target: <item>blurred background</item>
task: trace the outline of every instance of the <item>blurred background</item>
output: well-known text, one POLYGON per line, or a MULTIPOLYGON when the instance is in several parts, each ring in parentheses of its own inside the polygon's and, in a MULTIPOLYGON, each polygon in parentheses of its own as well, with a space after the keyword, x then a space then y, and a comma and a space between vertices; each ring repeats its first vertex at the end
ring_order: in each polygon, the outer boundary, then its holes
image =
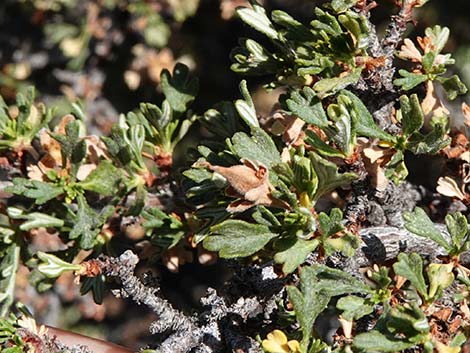
MULTIPOLYGON (((125 113, 137 107, 139 102, 159 103, 162 99, 159 89, 160 71, 165 68, 172 69, 176 62, 184 62, 200 80, 200 92, 193 108, 199 115, 219 101, 238 98, 238 83, 243 78, 230 71, 230 52, 241 36, 258 36, 237 19, 234 10, 239 6, 247 5, 247 0, 0 0, 0 93, 7 102, 13 102, 17 92, 30 85, 36 86, 38 99, 56 107, 57 118, 70 111, 70 103, 79 100, 84 104, 90 134, 107 134, 120 113, 125 113)), ((18 277, 18 299, 28 305, 40 321, 100 338, 108 339, 134 349, 149 343, 148 326, 155 317, 144 308, 106 296, 102 305, 95 305, 91 296, 80 296, 71 276, 62 276, 52 290, 40 295, 27 282, 28 270, 21 268, 18 277)), ((446 51, 453 52, 457 62, 455 69, 470 88, 470 0, 432 0, 417 12, 416 28, 410 25, 408 36, 422 35, 425 27, 437 24, 451 28, 451 36, 446 51)), ((166 294, 170 300, 187 311, 197 307, 197 300, 208 285, 217 286, 224 280, 215 269, 207 267, 202 275, 190 265, 182 266, 180 274, 167 274, 163 280, 170 284, 166 294)), ((268 10, 281 8, 306 24, 313 18, 313 8, 324 2, 311 0, 260 0, 268 10)), ((255 78, 248 81, 260 114, 268 114, 278 95, 267 95, 261 88, 264 78, 255 78)), ((379 6, 372 11, 372 19, 382 34, 386 27, 391 13, 396 10, 393 0, 376 0, 379 6)))

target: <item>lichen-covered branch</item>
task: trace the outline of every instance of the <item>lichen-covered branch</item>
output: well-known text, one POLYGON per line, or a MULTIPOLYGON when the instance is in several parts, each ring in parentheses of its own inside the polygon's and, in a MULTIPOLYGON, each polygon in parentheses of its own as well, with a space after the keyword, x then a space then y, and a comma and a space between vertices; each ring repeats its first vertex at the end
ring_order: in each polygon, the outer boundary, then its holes
POLYGON ((140 304, 148 305, 157 315, 159 319, 151 325, 150 330, 153 334, 159 334, 164 338, 158 348, 159 352, 166 353, 189 352, 194 349, 198 352, 219 352, 228 347, 232 350, 240 349, 244 352, 250 352, 255 353, 262 352, 258 343, 243 332, 243 323, 256 318, 267 319, 277 306, 277 302, 283 289, 282 280, 277 279, 272 266, 267 266, 255 269, 256 266, 250 266, 250 271, 244 270, 243 279, 235 280, 225 289, 227 296, 221 296, 213 289, 209 289, 206 297, 201 300, 206 310, 191 317, 176 309, 165 299, 160 296, 157 288, 146 286, 139 278, 134 275, 134 270, 139 260, 137 256, 129 250, 117 258, 105 257, 100 258, 99 266, 106 276, 118 278, 122 287, 113 293, 119 297, 128 297, 140 304), (254 292, 246 293, 232 302, 228 298, 233 298, 241 290, 236 285, 240 282, 255 289, 254 292), (277 285, 272 284, 277 281, 277 285))
POLYGON ((381 54, 385 59, 385 63, 377 73, 380 77, 380 82, 382 82, 382 86, 388 91, 394 91, 393 82, 393 77, 395 70, 393 63, 395 56, 395 51, 406 29, 407 22, 410 22, 413 8, 416 4, 416 0, 402 0, 401 9, 397 15, 392 16, 391 20, 387 29, 384 37, 381 41, 379 46, 381 54))

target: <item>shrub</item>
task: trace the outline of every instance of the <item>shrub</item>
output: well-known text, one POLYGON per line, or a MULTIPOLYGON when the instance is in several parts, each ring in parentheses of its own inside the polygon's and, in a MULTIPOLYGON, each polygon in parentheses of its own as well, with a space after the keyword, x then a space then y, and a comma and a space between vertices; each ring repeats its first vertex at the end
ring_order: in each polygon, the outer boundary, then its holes
POLYGON ((422 38, 402 40, 415 8, 423 6, 427 0, 404 0, 397 2, 398 9, 381 39, 369 19, 376 2, 335 0, 315 9, 314 20, 304 25, 280 9, 268 13, 257 2, 236 11, 241 20, 258 32, 257 40, 245 37, 231 53, 233 71, 249 76, 263 76, 266 90, 283 89, 270 115, 259 116, 245 81, 240 82, 240 100, 219 103, 199 116, 190 109, 198 93, 198 81, 182 63, 171 72, 163 69, 159 81, 165 98, 161 104, 144 103, 119 119, 108 136, 87 135, 82 106, 74 103, 72 112, 53 125, 51 110, 35 102, 33 88, 17 95, 15 106, 0 102, 0 146, 2 173, 0 310, 0 342, 5 352, 21 352, 31 348, 54 351, 49 335, 15 315, 15 278, 20 262, 31 270, 30 280, 41 291, 47 290, 62 273, 73 272, 83 294, 92 291, 94 300, 101 303, 103 293, 114 278, 115 294, 149 306, 159 317, 150 327, 156 341, 148 348, 161 352, 336 352, 460 351, 467 340, 470 311, 467 304, 470 281, 467 209, 469 106, 462 105, 463 124, 447 106, 468 90, 456 75, 446 73, 455 60, 444 50, 450 31, 442 26, 427 27, 422 38), (233 268, 233 276, 220 290, 210 289, 201 300, 202 309, 191 314, 175 309, 158 289, 158 278, 133 273, 139 261, 151 267, 162 263, 174 269, 196 251, 200 261, 225 261, 233 268), (437 159, 443 166, 435 193, 407 179, 415 161, 437 165, 437 159), (203 140, 186 151, 189 161, 180 173, 174 166, 174 150, 196 121, 204 131, 203 140), (43 236, 60 238, 61 244, 53 251, 37 251, 30 239, 40 232, 43 236), (143 235, 146 241, 131 239, 130 231, 143 235), (446 213, 445 226, 433 223, 446 213), (327 326, 335 333, 322 334, 327 326))

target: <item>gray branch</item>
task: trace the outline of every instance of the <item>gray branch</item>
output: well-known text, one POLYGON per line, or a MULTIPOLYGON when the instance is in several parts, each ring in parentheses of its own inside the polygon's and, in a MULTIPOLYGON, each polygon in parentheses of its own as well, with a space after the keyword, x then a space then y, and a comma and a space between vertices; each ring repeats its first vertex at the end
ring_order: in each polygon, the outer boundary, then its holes
POLYGON ((206 297, 202 298, 202 304, 207 308, 203 312, 190 317, 177 310, 166 300, 160 297, 158 289, 146 285, 133 274, 139 259, 130 249, 117 258, 104 257, 100 258, 102 271, 106 276, 119 278, 121 285, 121 289, 112 292, 119 297, 129 297, 139 304, 148 305, 158 316, 158 320, 151 325, 150 330, 153 334, 159 334, 166 337, 158 347, 158 351, 162 353, 177 353, 196 352, 201 353, 220 352, 227 348, 233 351, 241 351, 249 353, 262 353, 261 347, 255 340, 243 332, 243 324, 248 320, 258 318, 268 320, 271 313, 275 310, 283 289, 283 280, 278 279, 271 264, 265 267, 251 266, 251 278, 243 284, 250 285, 250 280, 254 291, 265 291, 256 296, 248 292, 249 297, 240 296, 234 301, 230 303, 230 292, 237 293, 236 285, 231 284, 227 286, 225 295, 221 296, 213 289, 209 289, 206 297), (273 281, 278 284, 273 285, 273 281))

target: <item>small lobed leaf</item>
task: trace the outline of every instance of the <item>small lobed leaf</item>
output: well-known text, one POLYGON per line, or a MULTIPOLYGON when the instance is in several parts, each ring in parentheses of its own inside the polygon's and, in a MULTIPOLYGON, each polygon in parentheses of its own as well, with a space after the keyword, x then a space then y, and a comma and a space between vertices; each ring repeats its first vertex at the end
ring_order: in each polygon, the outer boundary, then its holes
POLYGON ((12 178, 13 185, 6 187, 4 191, 19 195, 21 195, 30 198, 34 199, 36 204, 40 205, 61 195, 64 191, 62 187, 53 184, 40 181, 36 180, 32 180, 23 178, 12 178))
POLYGON ((457 75, 454 75, 448 78, 441 77, 437 77, 436 80, 441 83, 446 92, 449 99, 449 100, 453 100, 457 98, 458 95, 462 95, 466 93, 467 93, 468 89, 466 86, 460 79, 457 75))
POLYGON ((274 40, 279 38, 279 36, 271 21, 267 16, 265 11, 263 7, 259 5, 255 2, 252 2, 252 8, 241 8, 237 9, 237 13, 240 18, 247 24, 256 30, 264 34, 269 38, 274 40))
POLYGON ((444 248, 448 253, 451 249, 451 247, 441 233, 435 226, 434 224, 429 218, 423 209, 416 207, 413 212, 404 212, 403 217, 405 221, 405 228, 409 231, 419 236, 427 238, 432 240, 444 248))
POLYGON ((240 39, 239 44, 241 45, 235 48, 231 51, 230 56, 234 62, 231 66, 232 71, 239 73, 250 75, 264 75, 276 73, 279 68, 280 64, 274 55, 259 43, 251 39, 240 39))
POLYGON ((59 227, 63 226, 64 222, 63 220, 40 212, 25 213, 25 211, 19 208, 13 207, 8 207, 7 212, 8 216, 13 219, 26 220, 18 227, 25 232, 34 228, 45 227, 59 227))
POLYGON ((287 100, 286 103, 290 111, 301 119, 310 124, 312 124, 321 128, 324 128, 328 126, 328 119, 321 102, 314 91, 309 87, 305 87, 300 91, 293 91, 291 94, 290 99, 287 100))
POLYGON ((61 275, 62 273, 70 271, 76 271, 80 269, 80 265, 75 265, 67 262, 63 260, 52 254, 45 253, 40 251, 36 254, 41 261, 37 269, 43 274, 49 278, 55 278, 61 275))
POLYGON ((253 161, 258 161, 269 167, 273 165, 281 162, 281 160, 279 152, 271 137, 266 132, 260 128, 252 128, 252 137, 243 132, 239 132, 234 135, 231 140, 232 143, 231 148, 236 155, 241 159, 244 158, 253 161))
POLYGON ((419 131, 419 129, 423 126, 424 122, 424 115, 418 98, 416 94, 412 94, 409 98, 403 94, 400 98, 400 105, 402 117, 402 128, 404 136, 409 136, 415 132, 419 131))
POLYGON ((0 265, 1 270, 0 275, 0 318, 5 317, 9 310, 15 299, 15 285, 16 273, 17 273, 20 260, 20 246, 15 243, 12 243, 7 246, 3 246, 1 250, 0 265))
POLYGON ((407 91, 412 89, 424 82, 428 80, 428 76, 426 75, 421 74, 417 73, 411 73, 406 70, 402 69, 398 71, 400 72, 399 73, 402 77, 394 80, 393 83, 396 86, 400 86, 402 89, 407 91))
POLYGON ((395 140, 395 137, 386 132, 377 125, 374 120, 372 114, 368 110, 362 101, 355 95, 351 92, 347 90, 343 90, 340 92, 340 96, 345 96, 350 100, 351 114, 355 113, 357 117, 356 121, 356 131, 359 136, 364 136, 373 138, 377 138, 382 140, 391 142, 395 140))
POLYGON ((78 211, 73 215, 74 223, 69 235, 69 239, 74 239, 79 238, 80 247, 84 249, 91 249, 97 244, 97 237, 100 232, 102 227, 108 218, 114 212, 114 207, 110 205, 103 208, 99 214, 89 206, 85 198, 81 195, 78 196, 78 211))
POLYGON ((433 46, 433 50, 436 54, 440 53, 443 49, 448 40, 450 34, 450 30, 446 27, 442 27, 438 25, 434 25, 436 26, 426 28, 425 33, 426 37, 430 38, 433 46))
POLYGON ((263 248, 270 240, 279 235, 270 231, 268 227, 264 225, 254 224, 239 220, 227 220, 211 228, 209 237, 205 238, 203 244, 206 249, 212 251, 217 251, 222 258, 229 258, 244 257, 252 255, 263 248))
POLYGON ((65 224, 63 220, 43 213, 37 212, 33 212, 24 216, 25 222, 20 225, 20 229, 26 231, 36 228, 45 227, 61 227, 65 224))
POLYGON ((342 152, 332 147, 323 141, 315 132, 310 130, 305 130, 306 136, 304 140, 307 144, 314 148, 317 153, 325 157, 336 157, 343 158, 346 156, 342 152))
POLYGON ((187 66, 178 62, 174 68, 172 76, 168 70, 164 69, 161 74, 161 86, 166 99, 169 103, 171 107, 175 112, 182 113, 186 111, 189 105, 195 98, 198 92, 199 86, 198 79, 195 78, 189 79, 189 70, 187 66))
POLYGON ((308 345, 312 336, 313 326, 317 318, 326 308, 330 300, 329 296, 319 292, 316 286, 316 280, 315 271, 310 267, 303 267, 300 273, 300 290, 294 286, 287 286, 287 291, 289 299, 293 306, 296 316, 301 328, 303 336, 301 345, 306 348, 308 345))
POLYGON ((326 78, 319 81, 313 86, 313 90, 317 93, 320 98, 323 98, 331 95, 345 88, 350 85, 355 83, 359 80, 362 70, 361 68, 355 68, 348 74, 342 77, 326 78))
POLYGON ((417 343, 421 341, 430 330, 430 326, 425 314, 419 306, 416 301, 414 302, 406 303, 402 305, 394 305, 386 315, 385 326, 389 333, 401 335, 407 338, 407 340, 417 343))
POLYGON ((398 261, 393 266, 395 273, 409 280, 412 285, 416 288, 418 292, 426 298, 428 293, 427 288, 423 274, 423 263, 420 255, 415 253, 408 255, 404 253, 400 253, 398 256, 398 261))
POLYGON ((355 278, 351 275, 341 270, 332 268, 325 265, 316 264, 311 266, 311 268, 316 279, 315 285, 318 291, 326 294, 330 297, 353 293, 367 294, 371 292, 371 289, 361 281, 355 278))
POLYGON ((453 283, 455 278, 453 272, 453 264, 439 264, 433 263, 428 266, 426 271, 427 273, 430 285, 429 286, 429 297, 434 298, 439 295, 448 287, 453 283))
POLYGON ((468 223, 466 217, 459 212, 453 214, 448 214, 445 218, 445 222, 453 244, 454 248, 460 249, 468 239, 468 223))
POLYGON ((338 173, 338 167, 334 163, 330 162, 314 153, 309 154, 316 173, 318 178, 318 186, 316 190, 314 198, 315 200, 326 193, 335 189, 342 186, 347 185, 357 178, 356 174, 350 173, 338 173))
POLYGON ((121 171, 117 168, 109 161, 101 161, 99 165, 89 174, 85 180, 80 183, 81 187, 86 190, 96 192, 104 196, 110 196, 116 193, 117 188, 120 180, 122 176, 121 171))
POLYGON ((365 299, 354 295, 343 297, 339 299, 336 305, 338 309, 343 311, 341 317, 349 321, 357 320, 364 316, 369 314, 373 312, 373 306, 367 303, 365 299))
POLYGON ((408 140, 406 148, 415 154, 434 154, 438 152, 447 146, 451 143, 451 138, 447 134, 447 127, 443 124, 437 123, 432 126, 432 130, 426 134, 423 134, 419 132, 415 132, 408 140))
POLYGON ((338 20, 349 33, 352 38, 353 42, 355 48, 361 49, 367 47, 369 40, 369 28, 365 16, 352 11, 346 11, 338 16, 338 20))
POLYGON ((283 273, 288 274, 294 271, 306 260, 307 256, 315 250, 319 244, 319 241, 315 239, 311 240, 307 240, 296 238, 293 243, 289 240, 285 240, 284 244, 287 248, 284 250, 280 251, 275 254, 274 259, 275 263, 282 264, 282 269, 283 273))

